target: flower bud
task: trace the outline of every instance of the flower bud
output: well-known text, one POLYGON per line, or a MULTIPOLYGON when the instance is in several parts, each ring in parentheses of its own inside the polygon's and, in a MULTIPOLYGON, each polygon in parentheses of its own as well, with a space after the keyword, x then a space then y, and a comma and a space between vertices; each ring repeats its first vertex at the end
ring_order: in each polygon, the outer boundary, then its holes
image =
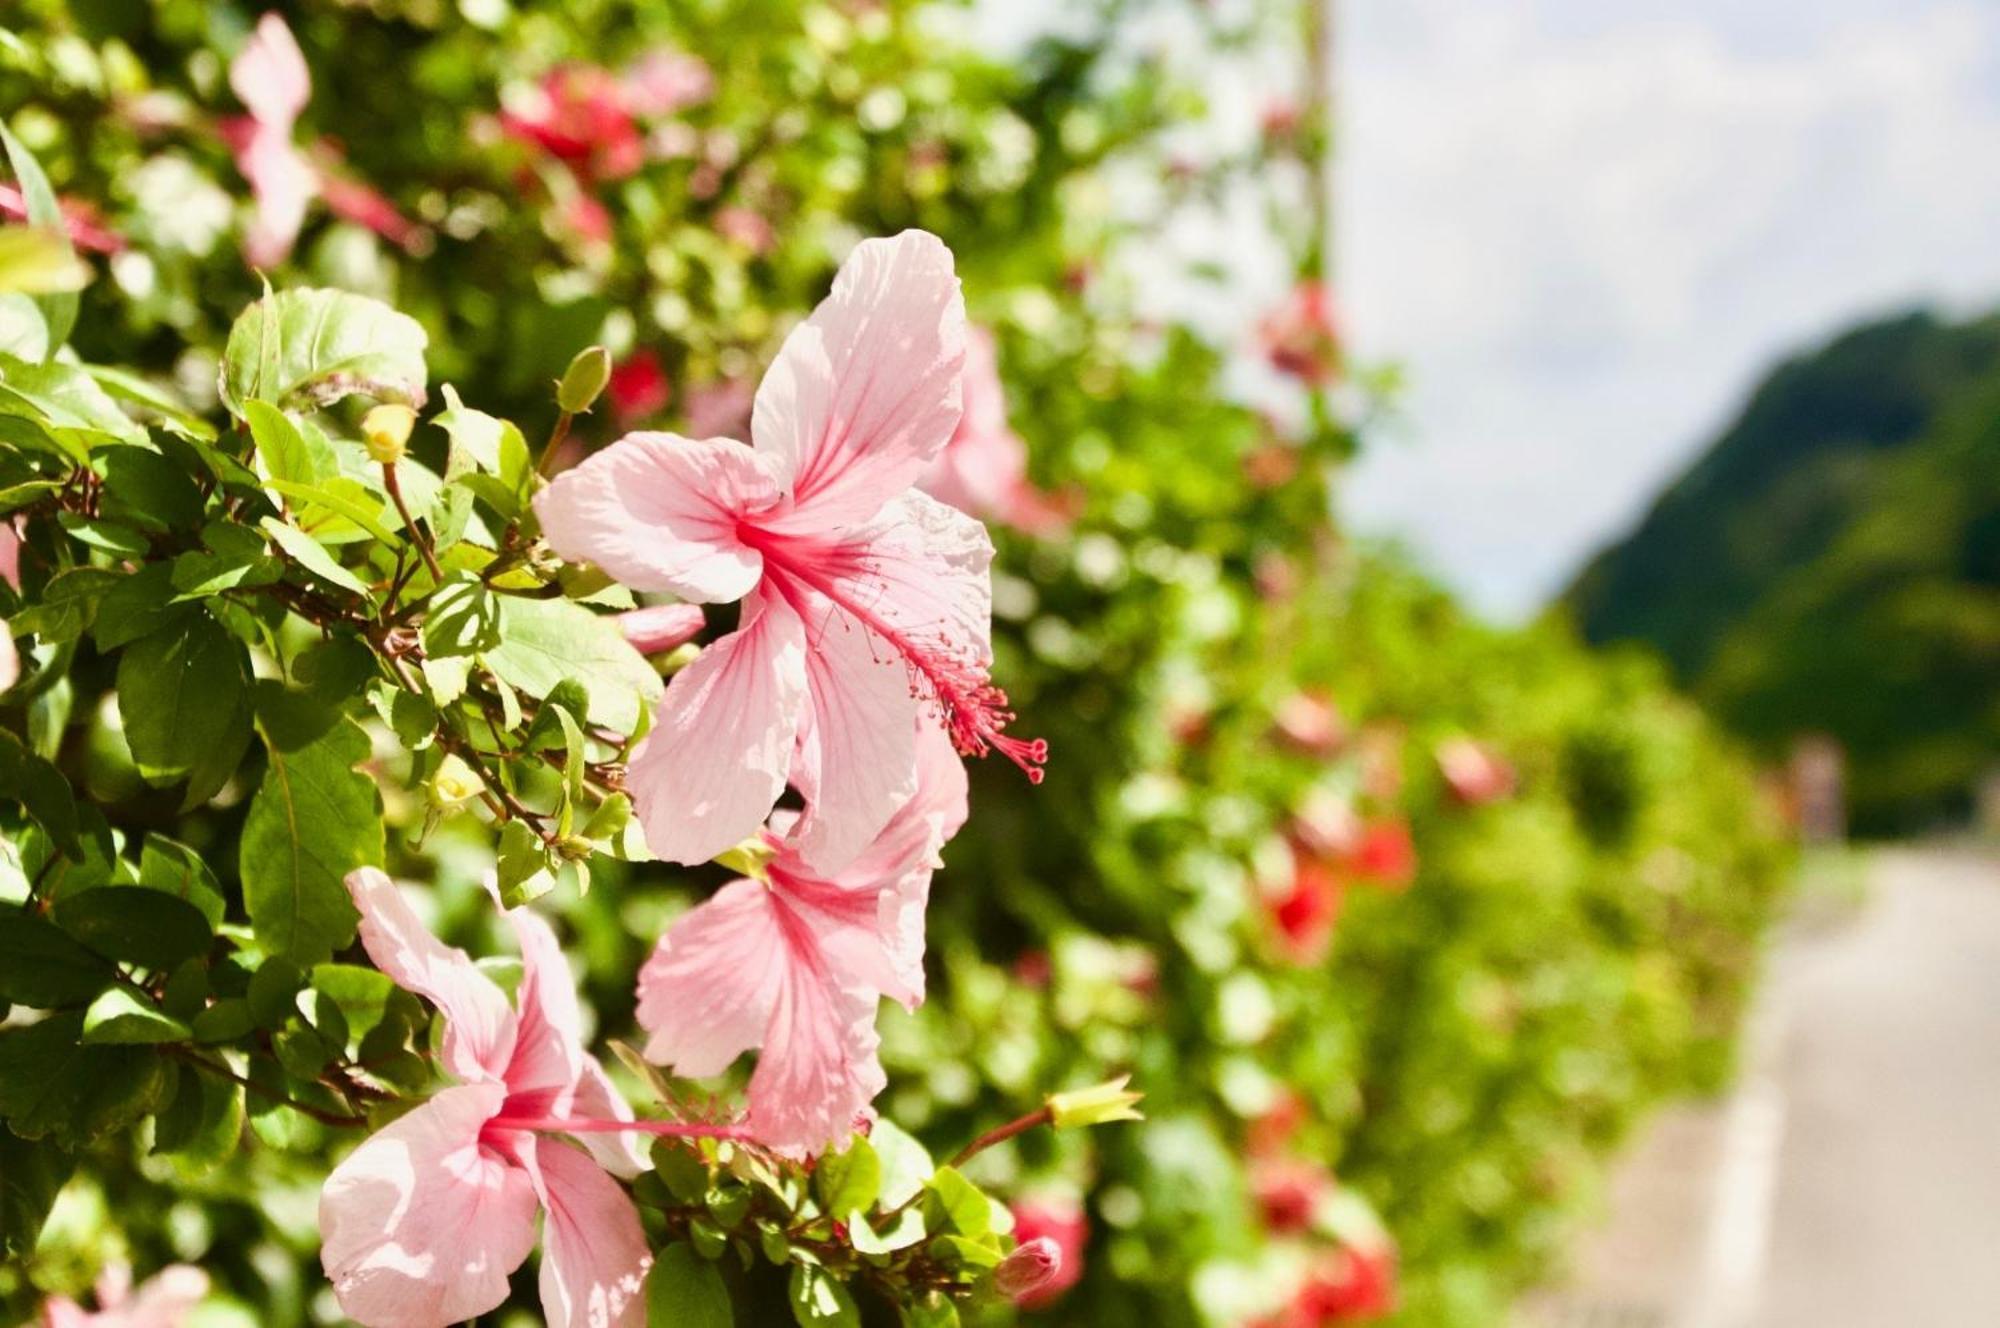
POLYGON ((397 404, 383 404, 373 408, 364 416, 361 425, 366 449, 371 460, 383 465, 393 465, 405 456, 407 443, 416 421, 416 414, 409 406, 397 404))
POLYGON ((1051 1095, 1045 1100, 1055 1129, 1080 1128, 1119 1121, 1144 1119, 1134 1106, 1144 1097, 1142 1093, 1127 1091, 1130 1075, 1124 1075, 1108 1082, 1087 1088, 1051 1095))
POLYGON ((557 402, 561 410, 570 415, 587 412, 604 390, 610 379, 612 368, 611 358, 605 347, 593 345, 578 353, 570 363, 558 385, 557 402))
POLYGON ((752 836, 717 856, 714 862, 745 877, 760 881, 768 880, 767 865, 775 855, 774 848, 760 836, 752 836))
POLYGON ((1062 1249, 1053 1238, 1042 1236, 1025 1242, 1002 1259, 993 1272, 995 1290, 1014 1301, 1031 1295, 1047 1286, 1061 1274, 1063 1263, 1062 1249))
POLYGON ((650 655, 672 651, 692 640, 706 628, 706 618, 700 606, 691 604, 673 604, 645 607, 617 615, 616 622, 627 642, 642 653, 650 655))
POLYGON ((430 780, 429 787, 432 803, 441 809, 448 809, 462 804, 477 796, 484 787, 483 782, 464 760, 455 755, 447 754, 430 780))

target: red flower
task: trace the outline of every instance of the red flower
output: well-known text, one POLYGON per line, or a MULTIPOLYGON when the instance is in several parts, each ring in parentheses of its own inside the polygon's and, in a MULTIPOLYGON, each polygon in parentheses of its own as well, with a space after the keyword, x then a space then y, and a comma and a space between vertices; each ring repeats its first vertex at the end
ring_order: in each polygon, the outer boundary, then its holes
POLYGON ((642 347, 614 366, 607 387, 614 414, 622 427, 664 409, 672 395, 671 383, 656 353, 642 347))
POLYGON ((1340 875, 1326 858, 1295 841, 1291 845, 1293 873, 1283 894, 1267 900, 1269 915, 1279 935, 1288 958, 1297 965, 1311 965, 1323 958, 1331 941, 1340 910, 1344 889, 1340 875))
POLYGON ((1511 765, 1483 744, 1463 737, 1448 740, 1438 745, 1435 755, 1440 772, 1453 796, 1464 805, 1475 806, 1508 797, 1513 793, 1517 777, 1511 765))
POLYGON ((1252 1156, 1267 1157, 1278 1153, 1287 1146, 1305 1121, 1307 1113, 1306 1103, 1297 1093, 1284 1088, 1268 1109, 1250 1121, 1246 1136, 1246 1149, 1252 1156))
POLYGON ((1417 865, 1417 856, 1407 823, 1398 820, 1370 822, 1365 828, 1348 861, 1349 868, 1356 877, 1369 883, 1392 889, 1402 889, 1412 883, 1417 865))
POLYGON ((1333 1188, 1333 1179, 1323 1167, 1303 1160, 1279 1158, 1257 1163, 1251 1173, 1252 1188, 1265 1225, 1272 1232, 1282 1234, 1302 1234, 1311 1227, 1321 1201, 1333 1188))
POLYGON ((1081 1207, 1072 1200, 1046 1198, 1018 1200, 1012 1207, 1015 1226, 1014 1234, 1022 1246, 1043 1238, 1051 1240, 1060 1252, 1060 1265, 1049 1279, 1020 1297, 1016 1302, 1024 1308, 1040 1308, 1056 1301, 1080 1280, 1083 1269, 1083 1251, 1088 1239, 1088 1220, 1081 1207))
MULTIPOLYGON (((61 199, 59 203, 66 230, 72 243, 80 249, 103 253, 118 252, 126 247, 125 238, 103 225, 93 205, 70 199, 61 199)), ((22 192, 14 185, 0 184, 0 215, 15 221, 26 221, 27 209, 22 192)))
POLYGON ((498 119, 506 134, 537 147, 569 165, 581 180, 592 181, 616 180, 632 174, 643 163, 645 152, 644 138, 628 108, 624 87, 615 75, 594 65, 564 65, 548 72, 536 93, 517 109, 503 109, 498 119))
POLYGON ((1352 1247, 1335 1251, 1311 1270, 1282 1311, 1257 1323, 1256 1328, 1317 1328, 1376 1320, 1393 1313, 1397 1305, 1395 1252, 1387 1243, 1363 1247, 1352 1247))
POLYGON ((1341 348, 1333 316, 1331 295, 1323 283, 1307 280, 1298 285, 1284 303, 1264 320, 1259 330, 1267 358, 1275 368, 1315 386, 1326 386, 1340 374, 1341 348))

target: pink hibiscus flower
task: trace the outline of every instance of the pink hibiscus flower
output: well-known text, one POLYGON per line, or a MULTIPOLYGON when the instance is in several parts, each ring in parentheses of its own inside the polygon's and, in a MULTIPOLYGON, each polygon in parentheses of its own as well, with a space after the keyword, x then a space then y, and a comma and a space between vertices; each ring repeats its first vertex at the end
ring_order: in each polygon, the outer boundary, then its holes
POLYGON ((618 614, 617 623, 627 642, 644 654, 668 653, 698 636, 706 627, 705 615, 699 605, 671 604, 645 607, 618 614))
POLYGON ((592 560, 625 584, 698 603, 744 600, 738 626, 671 681, 655 728, 636 752, 627 777, 650 848, 666 861, 701 863, 758 831, 789 780, 808 803, 794 845, 821 872, 839 871, 873 839, 915 791, 917 719, 943 726, 961 754, 1003 753, 1038 782, 1047 744, 1007 737, 1008 699, 990 680, 990 541, 979 522, 911 488, 958 424, 964 317, 950 253, 934 235, 913 231, 862 243, 843 266, 829 298, 786 341, 754 400, 751 448, 727 439, 690 440, 666 433, 632 433, 556 479, 535 501, 548 542, 567 557, 592 560))
POLYGON ((135 1296, 132 1292, 130 1269, 121 1263, 107 1267, 95 1286, 98 1310, 89 1312, 67 1297, 55 1296, 44 1302, 41 1313, 41 1328, 178 1328, 209 1292, 209 1276, 191 1265, 170 1265, 141 1285, 135 1296))
POLYGON ((945 447, 918 484, 934 498, 974 515, 1007 521, 1019 499, 1030 487, 1026 477, 1027 451, 1025 443, 1009 426, 1004 388, 999 376, 996 346, 990 331, 971 325, 967 330, 961 421, 945 447))
POLYGON ((886 995, 912 1008, 923 999, 924 912, 939 850, 967 818, 965 770, 941 730, 931 727, 920 736, 918 790, 856 861, 835 876, 815 872, 788 839, 766 832, 774 853, 763 881, 737 880, 675 922, 640 973, 638 1019, 649 1032, 645 1055, 691 1078, 718 1074, 747 1049, 762 1048, 749 1088, 748 1131, 768 1147, 796 1156, 843 1144, 884 1084, 874 1023, 880 1000, 886 995))
POLYGON ((322 1262, 344 1312, 368 1328, 440 1328, 497 1308, 508 1296, 508 1277, 534 1246, 537 1210, 545 1214, 540 1286, 544 1312, 553 1328, 640 1328, 645 1316, 641 1286, 650 1256, 633 1202, 613 1175, 634 1176, 643 1166, 633 1135, 722 1133, 714 1128, 634 1119, 595 1059, 583 1050, 573 981, 553 933, 541 918, 522 908, 508 914, 523 955, 517 1006, 461 950, 444 945, 423 925, 397 887, 380 870, 362 869, 348 875, 347 886, 361 915, 361 941, 374 963, 400 986, 429 1000, 447 1019, 440 1050, 444 1066, 458 1081, 361 1143, 329 1176, 320 1200, 322 1262))
MULTIPOLYGON (((71 199, 59 199, 59 206, 66 232, 76 248, 101 253, 116 253, 127 247, 125 238, 104 225, 94 207, 88 203, 71 199)), ((28 215, 25 197, 17 186, 0 183, 0 216, 12 221, 26 222, 28 215)))
POLYGON ((1331 293, 1323 283, 1309 280, 1300 283, 1279 307, 1266 317, 1259 330, 1266 357, 1274 367, 1315 387, 1324 387, 1336 380, 1341 371, 1342 353, 1331 293))
MULTIPOLYGON (((283 262, 293 250, 312 199, 323 196, 334 214, 368 227, 406 250, 422 246, 423 229, 404 219, 381 194, 315 163, 294 143, 297 120, 311 98, 310 72, 296 40, 281 16, 269 11, 259 21, 251 37, 230 64, 229 83, 248 115, 223 119, 217 127, 251 188, 256 207, 244 239, 244 256, 254 267, 267 268, 283 262)), ((321 155, 338 160, 329 148, 321 155)))

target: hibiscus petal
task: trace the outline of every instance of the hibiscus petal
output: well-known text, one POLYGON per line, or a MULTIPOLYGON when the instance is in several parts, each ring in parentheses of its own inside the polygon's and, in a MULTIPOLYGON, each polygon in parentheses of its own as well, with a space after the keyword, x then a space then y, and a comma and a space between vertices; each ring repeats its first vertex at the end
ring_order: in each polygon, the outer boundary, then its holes
POLYGON ((536 1191, 528 1175, 480 1145, 481 1128, 501 1109, 505 1088, 485 1083, 448 1088, 363 1142, 328 1176, 319 1205, 323 1265, 344 1312, 367 1328, 440 1328, 491 1311, 508 1297, 508 1275, 525 1260, 535 1240, 536 1191))
POLYGON ((960 380, 964 351, 964 311, 950 252, 936 236, 911 229, 892 238, 863 241, 842 266, 829 296, 787 339, 755 398, 752 431, 758 450, 774 458, 801 511, 783 522, 789 528, 821 531, 864 520, 918 478, 951 438, 960 416, 960 380))
POLYGON ((914 739, 923 704, 905 657, 850 615, 822 600, 806 637, 805 667, 811 714, 795 763, 795 781, 809 801, 793 841, 800 856, 824 876, 850 864, 916 791, 914 739))
POLYGON ((365 949, 378 968, 401 987, 429 1000, 447 1019, 441 1050, 447 1070, 462 1081, 500 1081, 516 1046, 517 1019, 504 994, 461 949, 442 944, 418 918, 400 891, 385 874, 374 868, 360 868, 344 879, 360 915, 360 938, 365 949))
POLYGON ((173 1265, 162 1270, 141 1285, 136 1296, 123 1309, 125 1320, 136 1328, 176 1328, 208 1294, 211 1285, 208 1275, 198 1268, 188 1265, 173 1265))
POLYGON ((636 751, 626 778, 650 849, 660 859, 687 864, 704 862, 758 831, 784 787, 806 695, 804 628, 797 615, 781 602, 764 603, 746 601, 742 627, 706 648, 694 662, 673 677, 662 702, 658 725, 636 751))
POLYGON ((786 917, 789 944, 785 949, 784 976, 749 1091, 750 1110, 745 1124, 752 1134, 777 1151, 793 1155, 816 1154, 842 1145, 852 1134, 887 1081, 878 1060, 879 1039, 874 1024, 879 998, 874 991, 845 985, 797 918, 786 917))
POLYGON ((637 1019, 650 1035, 644 1050, 648 1059, 673 1068, 680 1075, 698 1078, 722 1073, 741 1053, 761 1045, 784 978, 785 944, 767 888, 754 881, 738 880, 679 918, 661 939, 639 976, 637 1019))
POLYGON ((768 511, 782 500, 781 486, 769 460, 741 444, 717 439, 698 441, 663 433, 632 433, 558 477, 533 502, 549 544, 567 558, 591 560, 625 585, 642 590, 666 590, 693 602, 725 602, 742 598, 754 588, 762 572, 762 556, 737 538, 740 519, 768 511))
POLYGON ((539 1285, 548 1328, 643 1328, 647 1319, 643 1283, 651 1254, 635 1207, 628 1193, 586 1154, 558 1140, 538 1139, 522 1154, 546 1213, 539 1285))
POLYGON ((281 128, 289 139, 293 122, 309 102, 311 86, 309 70, 302 53, 288 26, 276 12, 264 13, 253 33, 229 66, 229 83, 234 94, 258 121, 281 128))
MULTIPOLYGON (((517 995, 518 1029, 514 1050, 504 1077, 512 1095, 551 1091, 566 1097, 579 1076, 583 1060, 581 1016, 575 992, 575 981, 553 931, 542 917, 523 907, 507 911, 521 952, 523 971, 517 995)), ((565 1104, 558 1104, 551 1111, 560 1115, 565 1104)))
POLYGON ((18 651, 4 619, 0 619, 0 692, 12 687, 19 677, 19 658, 18 651))
POLYGON ((256 206, 245 232, 243 247, 245 258, 256 267, 276 267, 292 253, 309 205, 319 190, 318 175, 291 141, 289 126, 275 127, 256 120, 236 154, 236 165, 251 186, 256 206))
MULTIPOLYGON (((633 1120, 631 1108, 614 1086, 596 1058, 585 1054, 570 1102, 569 1112, 577 1117, 600 1120, 633 1120)), ((585 1148, 601 1167, 615 1175, 629 1178, 649 1168, 648 1154, 637 1131, 626 1133, 595 1133, 578 1137, 577 1141, 585 1148)))
POLYGON ((991 594, 989 570, 993 555, 992 542, 983 523, 918 491, 911 491, 884 509, 866 533, 853 539, 831 566, 829 593, 847 603, 860 605, 890 629, 918 646, 928 645, 984 667, 991 661, 991 594))

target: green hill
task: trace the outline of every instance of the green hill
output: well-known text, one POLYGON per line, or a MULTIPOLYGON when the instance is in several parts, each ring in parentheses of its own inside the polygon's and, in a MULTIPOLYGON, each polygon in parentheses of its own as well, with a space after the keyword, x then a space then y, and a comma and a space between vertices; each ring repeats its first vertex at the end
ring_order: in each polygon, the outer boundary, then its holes
POLYGON ((1963 809, 1971 784, 2000 757, 2000 316, 1956 324, 1918 314, 1861 327, 1770 374, 1733 425, 1626 538, 1595 557, 1565 599, 1586 637, 1598 643, 1632 639, 1656 645, 1684 684, 1741 733, 1776 755, 1797 733, 1824 730, 1850 749, 1855 823, 1863 830, 1901 830, 1963 809))

